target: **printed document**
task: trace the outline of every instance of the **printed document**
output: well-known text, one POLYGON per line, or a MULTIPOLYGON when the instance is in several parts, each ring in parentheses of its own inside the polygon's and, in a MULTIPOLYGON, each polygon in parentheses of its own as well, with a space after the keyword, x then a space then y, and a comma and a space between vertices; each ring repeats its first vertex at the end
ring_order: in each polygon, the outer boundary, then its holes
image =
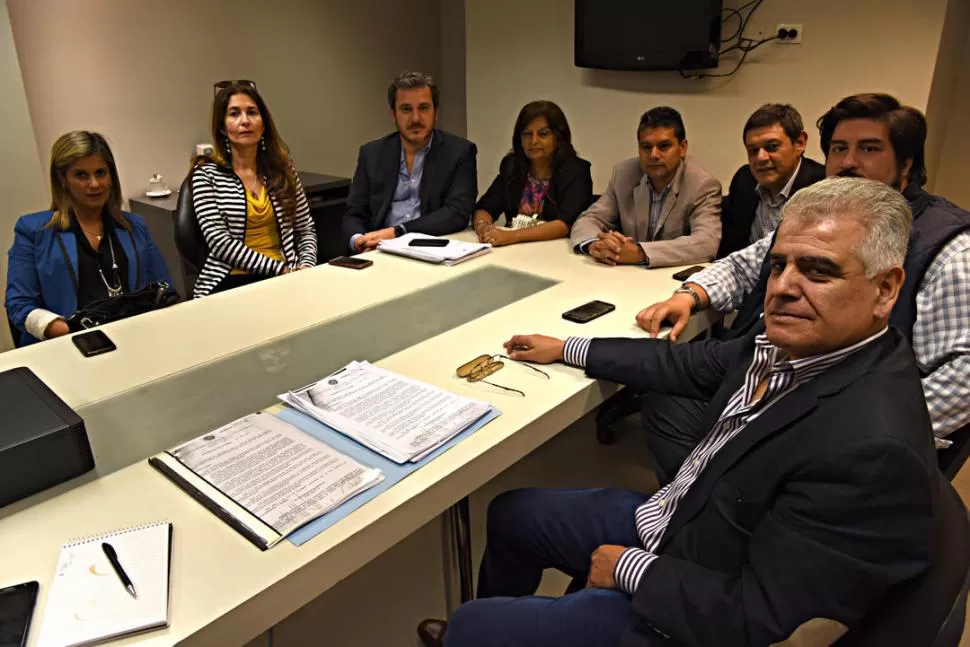
POLYGON ((299 390, 279 395, 282 400, 344 434, 399 463, 418 460, 466 429, 488 413, 491 408, 488 403, 472 400, 363 362, 352 362, 336 373, 299 390))
POLYGON ((380 470, 368 468, 271 414, 262 412, 246 416, 167 452, 183 465, 210 483, 244 509, 283 536, 339 505, 351 497, 381 481, 383 476, 380 470))

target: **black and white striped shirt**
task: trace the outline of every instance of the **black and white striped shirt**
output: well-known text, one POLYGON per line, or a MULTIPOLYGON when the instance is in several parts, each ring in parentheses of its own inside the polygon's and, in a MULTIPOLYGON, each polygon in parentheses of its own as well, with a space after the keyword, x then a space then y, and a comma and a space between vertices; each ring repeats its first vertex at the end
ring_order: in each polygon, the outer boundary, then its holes
POLYGON ((209 294, 233 268, 239 268, 256 275, 278 275, 286 267, 313 267, 316 263, 317 242, 315 230, 304 191, 298 177, 296 191, 296 212, 291 219, 281 218, 282 208, 276 196, 270 195, 280 232, 281 249, 286 263, 268 257, 249 248, 244 243, 247 224, 247 205, 244 184, 232 170, 208 162, 192 171, 192 194, 194 210, 209 251, 195 284, 193 296, 198 298, 209 294))
MULTIPOLYGON (((888 328, 851 346, 822 355, 790 361, 785 352, 770 343, 763 333, 756 338, 754 358, 746 373, 745 381, 729 400, 717 422, 686 459, 672 482, 662 488, 636 509, 635 518, 637 532, 643 547, 629 547, 621 554, 614 571, 614 578, 618 588, 630 595, 634 593, 651 563, 658 556, 655 552, 668 525, 680 503, 712 458, 753 420, 786 395, 887 332, 888 328), (758 399, 756 393, 763 382, 768 383, 764 392, 758 399)), ((584 369, 591 339, 571 337, 565 343, 564 362, 584 369)))

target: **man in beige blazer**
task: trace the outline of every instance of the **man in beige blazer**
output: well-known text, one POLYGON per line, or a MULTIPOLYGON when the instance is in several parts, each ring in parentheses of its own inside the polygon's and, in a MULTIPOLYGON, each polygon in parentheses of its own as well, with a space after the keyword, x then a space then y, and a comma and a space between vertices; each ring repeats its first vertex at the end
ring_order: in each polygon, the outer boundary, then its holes
POLYGON ((715 257, 721 237, 721 183, 697 164, 686 159, 688 144, 681 115, 671 107, 658 107, 645 112, 638 127, 639 156, 617 163, 605 192, 575 223, 571 232, 571 241, 577 253, 584 253, 605 264, 640 264, 650 267, 674 266, 709 261, 715 257))

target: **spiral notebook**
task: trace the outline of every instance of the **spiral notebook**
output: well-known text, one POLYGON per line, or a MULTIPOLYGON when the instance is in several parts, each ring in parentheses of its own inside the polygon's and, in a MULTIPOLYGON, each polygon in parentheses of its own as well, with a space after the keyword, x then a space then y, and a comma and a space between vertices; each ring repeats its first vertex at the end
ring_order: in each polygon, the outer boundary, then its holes
POLYGON ((88 645, 139 632, 168 626, 169 589, 172 536, 172 523, 156 522, 79 540, 63 545, 45 608, 39 643, 40 647, 70 647, 88 645), (102 548, 102 542, 109 543, 116 551, 118 559, 134 586, 138 598, 130 596, 113 569, 102 548))

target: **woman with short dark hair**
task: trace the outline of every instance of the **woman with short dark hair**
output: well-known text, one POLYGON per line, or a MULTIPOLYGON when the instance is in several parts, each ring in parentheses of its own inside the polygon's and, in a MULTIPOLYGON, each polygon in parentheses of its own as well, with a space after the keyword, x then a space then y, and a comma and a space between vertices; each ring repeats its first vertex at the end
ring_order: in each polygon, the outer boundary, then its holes
POLYGON ((589 162, 578 157, 571 141, 571 132, 565 116, 559 106, 550 101, 541 100, 528 103, 520 111, 513 130, 512 151, 502 159, 499 173, 478 203, 473 218, 473 224, 480 241, 500 246, 522 242, 549 240, 567 237, 573 222, 592 203, 592 181, 589 162), (499 228, 494 225, 504 212, 508 228, 499 228))
POLYGON ((211 155, 196 158, 191 176, 193 207, 209 252, 195 283, 193 297, 198 297, 314 266, 316 262, 316 235, 305 194, 286 146, 280 137, 267 107, 253 83, 246 80, 218 83, 211 113, 211 135, 215 150, 211 155))
POLYGON ((103 135, 87 131, 73 131, 60 136, 52 147, 50 165, 51 206, 49 210, 23 216, 16 222, 14 242, 8 253, 7 285, 5 307, 9 318, 19 335, 15 345, 21 346, 70 333, 66 318, 94 301, 138 290, 154 282, 172 284, 166 265, 141 216, 122 211, 122 191, 113 155, 103 135))

